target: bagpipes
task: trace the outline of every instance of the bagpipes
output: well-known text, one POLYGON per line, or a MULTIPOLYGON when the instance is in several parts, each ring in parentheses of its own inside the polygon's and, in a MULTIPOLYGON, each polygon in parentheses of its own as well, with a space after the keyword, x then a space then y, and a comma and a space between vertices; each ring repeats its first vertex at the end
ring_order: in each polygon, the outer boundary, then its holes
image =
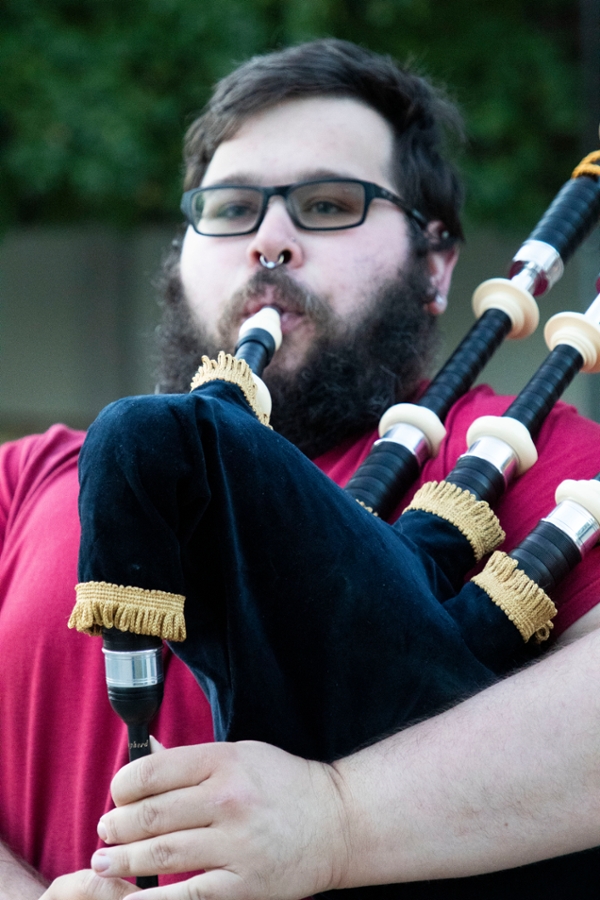
POLYGON ((600 153, 595 152, 584 158, 513 258, 508 279, 490 279, 479 286, 473 296, 473 306, 477 321, 428 387, 416 404, 396 404, 382 417, 379 428, 380 439, 346 486, 354 498, 386 519, 399 500, 414 482, 427 459, 436 455, 445 434, 443 423, 451 407, 474 383, 486 364, 505 338, 520 339, 531 335, 538 325, 539 311, 534 298, 544 295, 563 275, 564 266, 597 222, 600 211, 600 153))
POLYGON ((527 332, 538 323, 532 293, 539 295, 559 277, 562 265, 592 228, 600 213, 599 153, 565 186, 518 255, 511 280, 487 282, 477 294, 480 319, 417 404, 427 418, 384 419, 382 439, 345 490, 338 488, 292 445, 268 428, 268 393, 259 376, 278 343, 276 311, 266 309, 244 326, 234 358, 221 353, 217 361, 205 360, 188 394, 127 398, 108 407, 91 427, 80 455, 82 541, 77 602, 69 624, 94 635, 103 633, 110 701, 128 724, 132 756, 148 751, 148 723, 160 705, 162 639, 191 669, 210 700, 218 740, 261 739, 308 758, 331 760, 421 717, 428 716, 483 688, 536 652, 536 641, 548 638, 555 607, 547 593, 593 546, 600 530, 600 481, 562 485, 557 506, 511 554, 493 554, 483 571, 464 584, 469 570, 502 542, 503 532, 491 508, 514 477, 535 461, 534 437, 557 398, 579 370, 600 371, 599 297, 584 314, 560 314, 546 326, 551 354, 502 418, 473 423, 468 450, 443 482, 423 487, 394 526, 375 516, 356 500, 376 511, 392 508, 441 439, 428 412, 441 424, 452 404, 467 390, 508 331, 527 332), (384 485, 379 495, 366 501, 357 486, 363 475, 384 485), (392 460, 393 474, 385 472, 384 451, 392 460))

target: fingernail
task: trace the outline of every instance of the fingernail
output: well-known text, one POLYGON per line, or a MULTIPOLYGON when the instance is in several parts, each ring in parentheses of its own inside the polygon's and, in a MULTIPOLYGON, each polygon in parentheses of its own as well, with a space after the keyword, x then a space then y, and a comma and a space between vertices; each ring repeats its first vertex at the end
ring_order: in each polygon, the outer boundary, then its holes
POLYGON ((92 869, 97 873, 105 873, 110 867, 110 858, 102 851, 96 851, 92 857, 91 864, 92 869))
POLYGON ((97 833, 101 840, 106 842, 108 838, 107 830, 101 818, 98 824, 97 829, 97 833))

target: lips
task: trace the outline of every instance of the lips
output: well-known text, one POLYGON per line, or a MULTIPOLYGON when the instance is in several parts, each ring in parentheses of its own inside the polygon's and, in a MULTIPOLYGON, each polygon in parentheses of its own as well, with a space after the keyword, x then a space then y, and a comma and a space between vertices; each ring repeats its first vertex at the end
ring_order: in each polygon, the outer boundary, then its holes
POLYGON ((243 306, 240 318, 241 323, 264 308, 269 307, 275 308, 280 313, 281 319, 281 328, 284 335, 295 329, 304 317, 306 313, 297 305, 281 296, 282 292, 271 286, 264 286, 261 291, 259 296, 250 297, 243 306))

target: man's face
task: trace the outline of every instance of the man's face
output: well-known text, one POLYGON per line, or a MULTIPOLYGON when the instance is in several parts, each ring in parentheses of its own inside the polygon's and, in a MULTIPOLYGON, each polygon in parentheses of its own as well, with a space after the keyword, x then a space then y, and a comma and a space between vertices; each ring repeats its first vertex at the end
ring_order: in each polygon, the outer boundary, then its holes
MULTIPOLYGON (((181 258, 181 280, 193 319, 226 349, 234 348, 240 323, 263 306, 274 304, 282 311, 283 345, 271 366, 278 371, 295 371, 301 366, 313 341, 325 329, 341 332, 361 320, 381 287, 397 277, 410 258, 408 227, 403 212, 386 200, 374 199, 364 223, 356 228, 330 232, 313 232, 300 229, 291 221, 281 197, 272 198, 263 221, 255 234, 221 238, 200 236, 190 226, 185 235, 181 258), (258 259, 276 260, 283 251, 289 261, 269 279, 258 259), (304 295, 314 298, 312 312, 305 309, 304 295)), ((281 185, 323 177, 348 177, 373 182, 394 191, 391 172, 393 141, 391 128, 377 112, 352 99, 324 97, 289 101, 249 119, 231 139, 219 145, 205 175, 203 186, 243 183, 265 186, 281 185)))

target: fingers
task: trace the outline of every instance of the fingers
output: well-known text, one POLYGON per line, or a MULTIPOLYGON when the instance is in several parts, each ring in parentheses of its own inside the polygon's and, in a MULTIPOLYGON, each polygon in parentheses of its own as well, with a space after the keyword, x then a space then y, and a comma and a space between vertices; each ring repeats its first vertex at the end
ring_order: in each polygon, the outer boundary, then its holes
POLYGON ((212 820, 211 807, 206 798, 207 791, 204 784, 165 792, 114 810, 102 817, 98 825, 98 835, 106 844, 118 844, 127 843, 170 832, 208 826, 212 820))
POLYGON ((122 806, 150 796, 200 783, 211 774, 214 756, 212 744, 179 747, 152 753, 125 766, 115 776, 111 784, 111 791, 116 806, 122 806))
POLYGON ((39 900, 119 900, 131 894, 140 891, 137 887, 120 879, 113 879, 101 878, 90 870, 83 870, 56 878, 39 900))
POLYGON ((222 836, 213 829, 191 829, 114 847, 104 848, 95 852, 91 861, 93 870, 104 877, 108 876, 125 878, 139 875, 162 874, 194 871, 199 869, 221 867, 227 863, 224 853, 222 836))
POLYGON ((144 891, 141 900, 234 900, 238 896, 244 900, 293 900, 340 886, 349 850, 345 836, 344 805, 329 766, 297 758, 269 745, 253 742, 223 743, 165 750, 137 761, 120 772, 113 783, 116 802, 124 805, 102 816, 98 834, 111 845, 94 853, 92 869, 103 877, 125 877, 206 870, 204 874, 177 885, 144 891), (228 893, 219 893, 226 884, 228 893))
POLYGON ((151 753, 156 753, 166 749, 153 735, 149 736, 151 753))
POLYGON ((186 881, 164 887, 146 890, 140 896, 140 900, 250 900, 254 898, 258 900, 267 900, 268 895, 248 890, 248 885, 237 875, 228 871, 219 870, 202 874, 186 881))
POLYGON ((117 808, 104 815, 98 825, 98 836, 108 844, 127 843, 170 832, 207 827, 225 816, 229 819, 235 818, 243 808, 256 799, 256 790, 240 763, 240 745, 220 743, 177 748, 152 754, 125 767, 113 779, 112 791, 117 808))

